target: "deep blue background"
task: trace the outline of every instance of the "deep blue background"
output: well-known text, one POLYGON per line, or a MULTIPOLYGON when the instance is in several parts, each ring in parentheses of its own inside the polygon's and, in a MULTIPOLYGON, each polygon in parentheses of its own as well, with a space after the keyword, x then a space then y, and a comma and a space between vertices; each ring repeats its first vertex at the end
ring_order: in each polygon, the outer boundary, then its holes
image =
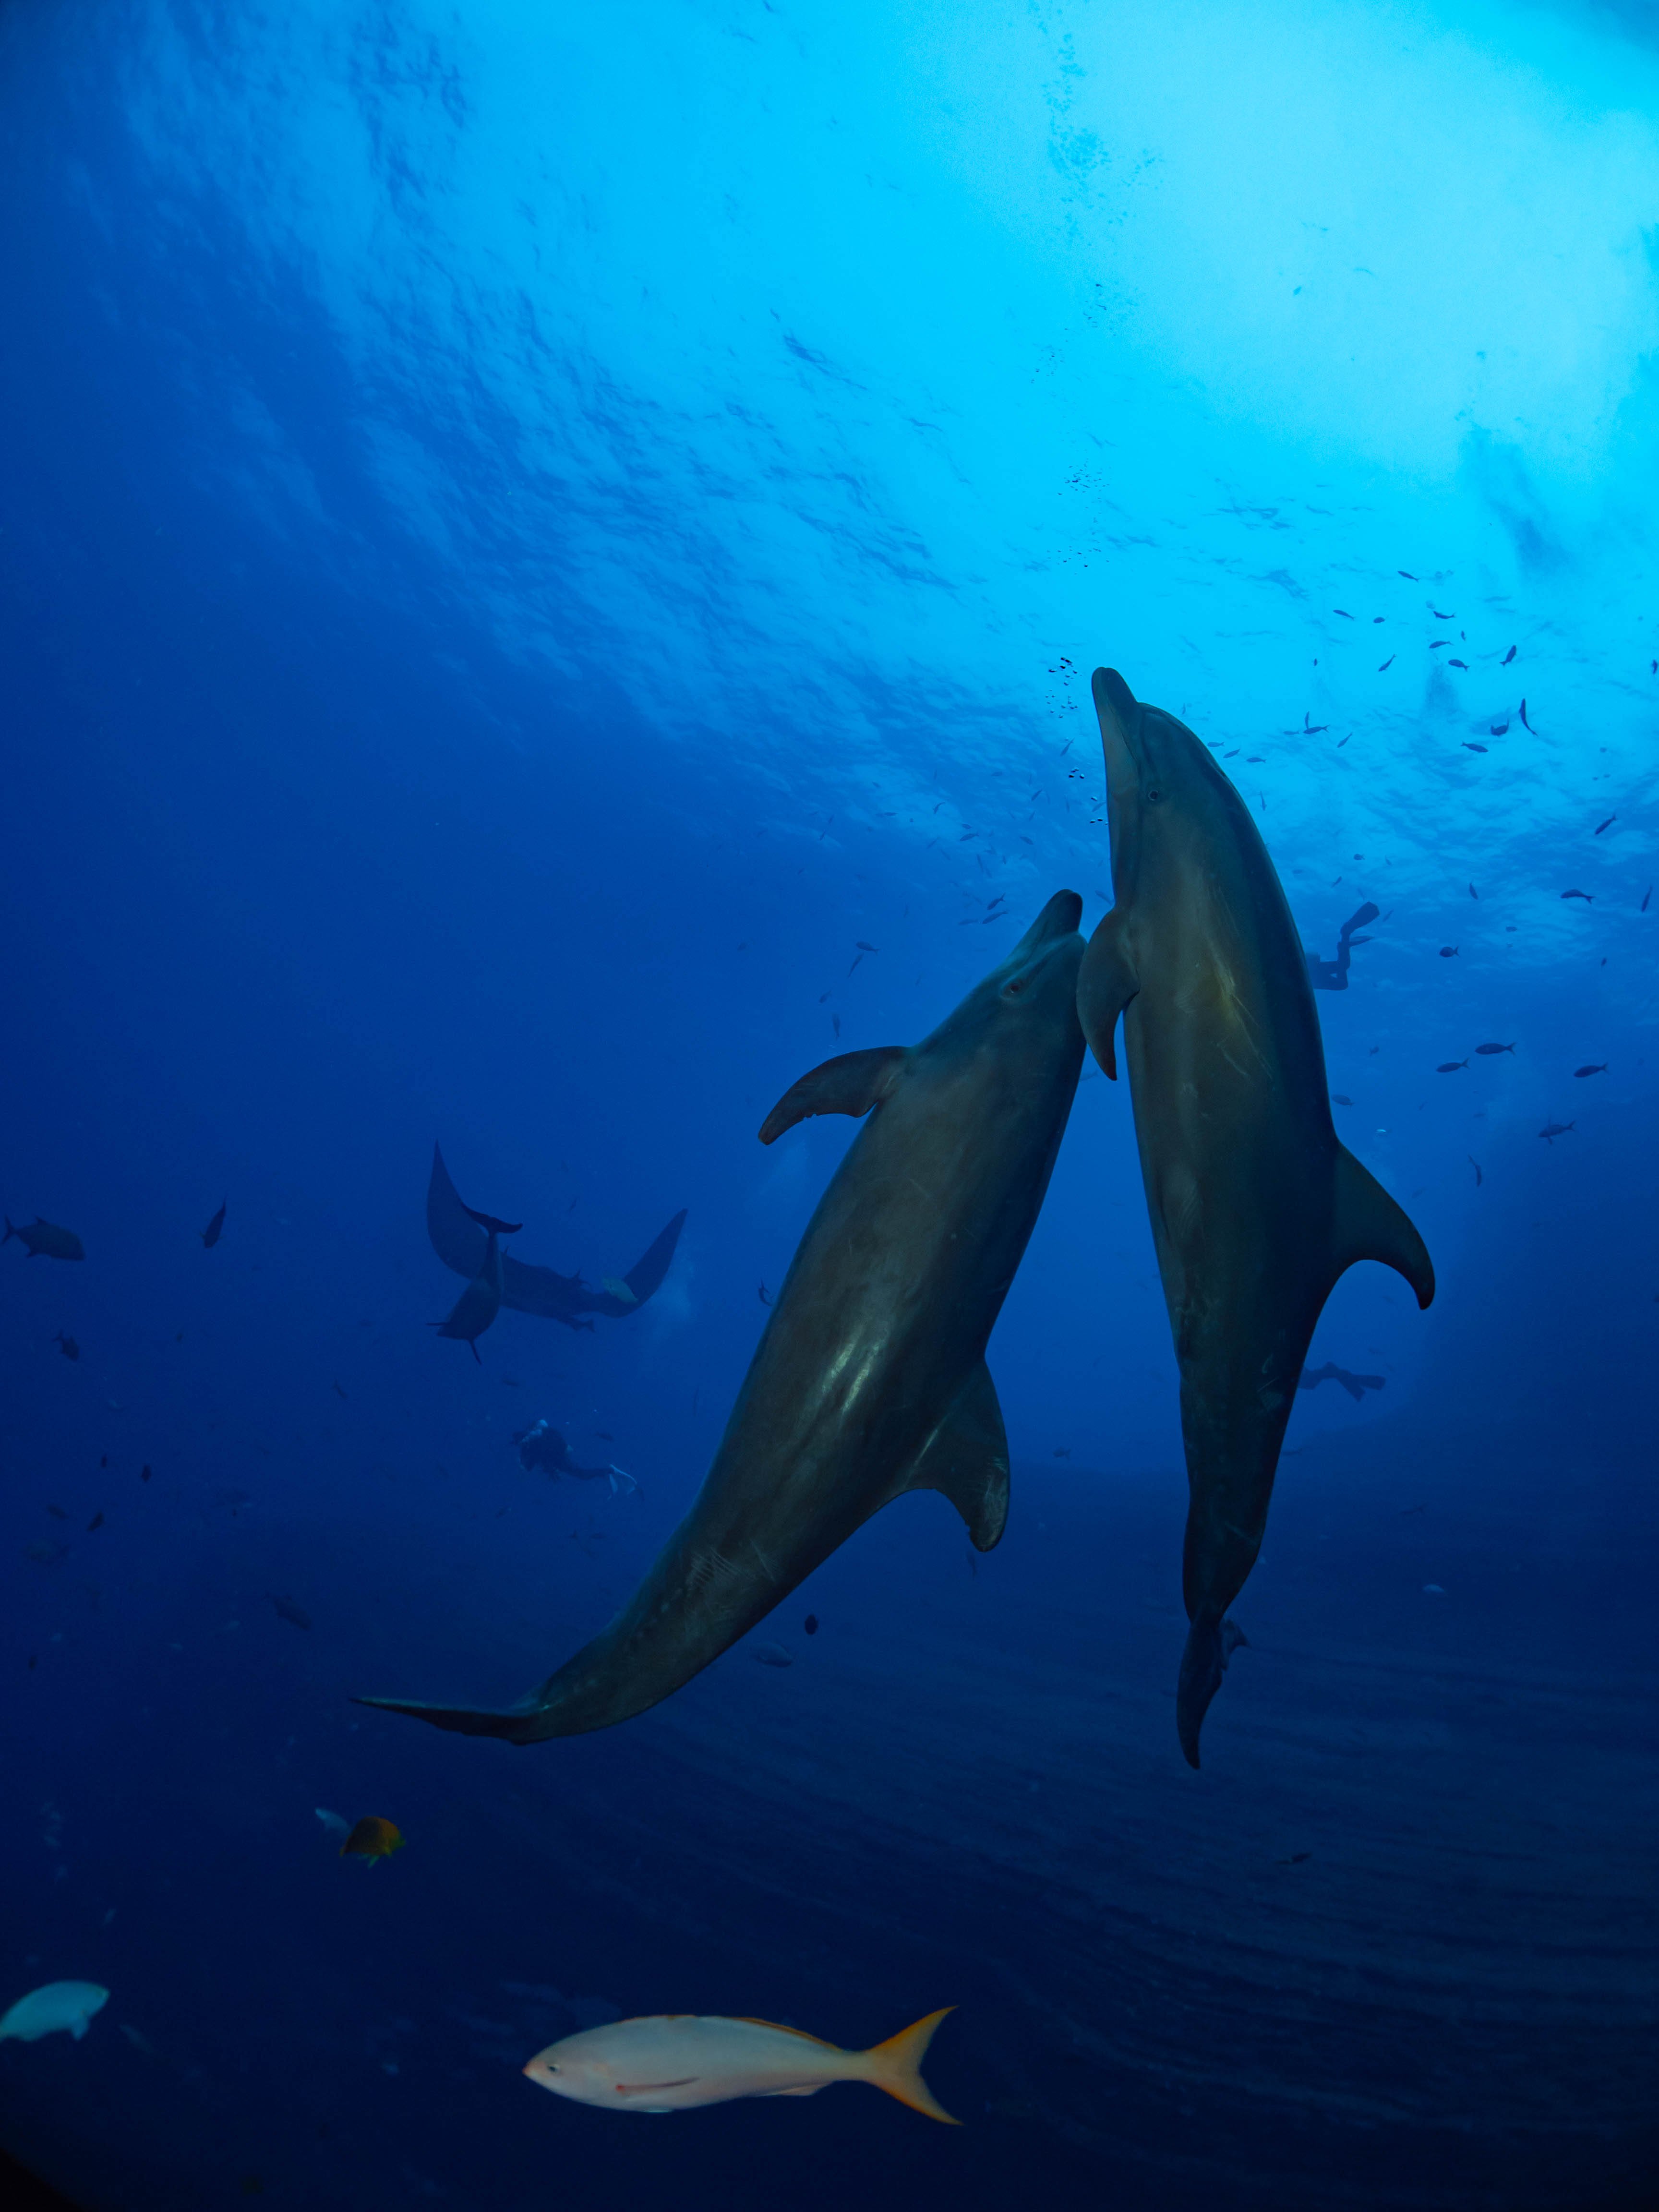
MULTIPOLYGON (((1115 326, 1094 444, 1037 382, 1044 345, 1040 285, 1006 238, 984 288, 1039 368, 978 359, 986 419, 960 419, 948 462, 860 442, 895 393, 946 372, 882 258, 939 226, 940 262, 971 264, 959 179, 865 217, 870 259, 802 242, 781 313, 754 241, 773 185, 810 201, 811 157, 769 173, 803 84, 929 114, 924 11, 854 41, 811 18, 663 17, 607 74, 575 23, 508 12, 279 29, 234 9, 13 5, 0 22, 0 650, 5 669, 0 1185, 7 1212, 72 1224, 88 1259, 73 1268, 0 1250, 1 2000, 67 1975, 112 1991, 87 2039, 0 2048, 0 2136, 86 2203, 1642 2205, 1653 2200, 1653 1455, 1656 1328, 1645 638, 1607 595, 1558 486, 1466 456, 1453 490, 1401 469, 1387 495, 1413 532, 1412 562, 1367 552, 1296 588, 1405 623, 1413 561, 1474 604, 1514 593, 1469 649, 1480 701, 1449 705, 1414 611, 1413 704, 1329 675, 1334 617, 1272 635, 1256 623, 1229 534, 1266 483, 1261 442, 1115 326), (1320 1000, 1344 1134, 1409 1205, 1435 1251, 1438 1302, 1419 1317, 1402 1285, 1365 1268, 1333 1298, 1313 1358, 1386 1374, 1361 1408, 1327 1387, 1301 1405, 1202 1777, 1180 1763, 1167 1699, 1178 1654, 1180 1480, 1173 1371, 1138 1182, 1127 1098, 1096 1077, 1081 1091, 1048 1206, 991 1350, 1015 1451, 1018 1506, 1008 1539, 971 1570, 956 1521, 934 1498, 864 1530, 774 1626, 795 1650, 787 1674, 737 1652, 657 1715, 526 1753, 353 1714, 354 1690, 506 1698, 592 1632, 696 1486, 775 1285, 845 1140, 818 1122, 763 1152, 754 1131, 799 1072, 845 1047, 923 1034, 1010 942, 1050 890, 1109 884, 1103 834, 1061 811, 1092 743, 1076 704, 1091 661, 1109 658, 1203 732, 1264 747, 1264 826, 1311 943, 1370 894, 1387 908, 1352 989, 1320 1000), (971 2126, 958 2136, 855 2091, 627 2127, 540 2097, 518 2076, 528 2055, 579 2020, 665 2009, 757 2012, 850 2043, 947 2002, 930 2079, 971 2126), (478 1365, 427 1328, 458 1291, 422 1222, 435 1134, 464 1193, 527 1224, 518 1249, 592 1279, 629 1267, 670 1214, 691 1215, 668 1285, 644 1313, 586 1334, 507 1316, 478 1365), (519 157, 540 179, 544 319, 505 384, 489 228, 470 228, 465 155, 508 160, 486 126, 489 82, 557 82, 519 157), (1143 442, 1117 465, 1110 408, 1152 392, 1237 468, 1173 522, 1143 442), (635 201, 708 333, 642 294, 629 319, 572 303, 635 201), (1028 560, 995 408, 1012 392, 1012 477, 1056 456, 1052 492, 1104 470, 1092 520, 1028 560), (543 1414, 637 1475, 635 1502, 526 1477, 507 1448, 543 1414), (676 199, 639 149, 666 142, 677 40, 723 58, 684 105, 701 118, 701 166, 676 199), (1534 755, 1500 756, 1512 629, 1554 687, 1534 755), (313 1808, 397 1818, 410 1847, 388 1869, 341 1864, 313 1808), (418 276, 422 312, 343 307, 351 258, 335 233, 359 229, 389 298, 418 276), (697 346, 731 340, 705 405, 653 417, 650 374, 699 375, 697 346), (890 313, 894 364, 878 401, 832 352, 876 347, 890 313), (1217 688, 1230 629, 1255 656, 1243 698, 1217 688), (730 234, 697 227, 702 195, 749 197, 730 234), (1488 1035, 1517 1056, 1435 1068, 1488 1035)), ((1303 454, 1294 496, 1376 517, 1382 462, 1303 454)))

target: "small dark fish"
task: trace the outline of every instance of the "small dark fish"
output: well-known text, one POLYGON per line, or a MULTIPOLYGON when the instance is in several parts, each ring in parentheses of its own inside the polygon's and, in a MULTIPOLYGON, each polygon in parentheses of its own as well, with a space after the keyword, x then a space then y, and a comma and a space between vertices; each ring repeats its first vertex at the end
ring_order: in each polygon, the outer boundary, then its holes
POLYGON ((64 1261, 83 1261, 86 1255, 81 1239, 73 1232, 38 1217, 32 1225, 14 1225, 9 1217, 0 1217, 4 1219, 4 1234, 0 1243, 16 1238, 25 1246, 27 1257, 48 1256, 64 1261))
POLYGON ((279 1617, 301 1630, 310 1630, 313 1626, 312 1619, 306 1612, 290 1599, 270 1593, 270 1601, 279 1617))
POLYGON ((212 1249, 220 1240, 226 1216, 226 1204, 222 1203, 206 1226, 199 1234, 201 1240, 205 1249, 212 1249))
POLYGON ((1573 888, 1564 891, 1560 896, 1563 901, 1576 899, 1582 900, 1585 902, 1593 902, 1593 895, 1584 893, 1582 890, 1573 888))
POLYGON ((1575 1130, 1576 1121, 1565 1124, 1550 1123, 1539 1132, 1540 1137, 1553 1143, 1555 1138, 1575 1130))
POLYGON ((1500 665, 1507 666, 1516 659, 1516 647, 1512 644, 1500 665))
POLYGON ((337 1395, 343 1401, 347 1399, 347 1395, 336 1379, 332 1384, 332 1388, 337 1395))
POLYGON ((141 1467, 141 1480, 148 1482, 151 1480, 153 1469, 147 1462, 141 1467))
POLYGON ((1575 1077, 1581 1079, 1590 1077, 1599 1073, 1607 1072, 1608 1063, 1587 1064, 1577 1068, 1574 1071, 1575 1077))
POLYGON ((77 1361, 80 1356, 80 1349, 77 1340, 60 1331, 53 1340, 57 1343, 64 1357, 72 1361, 77 1361))
MULTIPOLYGON (((1327 732, 1330 726, 1311 726, 1310 714, 1304 710, 1304 734, 1316 734, 1327 732)), ((1250 757, 1255 760, 1262 757, 1250 757)))
POLYGON ((854 961, 851 965, 848 972, 848 977, 855 970, 857 966, 861 963, 863 954, 860 953, 855 956, 854 961))
POLYGON ((1391 654, 1383 663, 1380 664, 1376 672, 1383 672, 1392 665, 1395 655, 1391 654))
POLYGON ((1482 1170, 1479 1164, 1470 1156, 1466 1156, 1470 1165, 1474 1168, 1475 1176, 1476 1188, 1481 1187, 1484 1180, 1482 1170))
POLYGON ((1489 750, 1486 745, 1472 741, 1463 741, 1464 749, 1470 750, 1484 756, 1489 750))
POLYGON ((1397 574, 1404 580, 1415 581, 1419 580, 1411 572, 1398 570, 1397 574))
POLYGON ((1436 1073, 1445 1073, 1456 1072, 1468 1066, 1469 1063, 1467 1058, 1462 1061, 1442 1063, 1437 1066, 1436 1073))
POLYGON ((1453 658, 1449 659, 1447 665, 1467 671, 1468 664, 1460 659, 1453 658))
POLYGON ((1597 826, 1593 834, 1598 837, 1619 818, 1616 813, 1607 817, 1597 826))
POLYGON ((101 1455, 100 1464, 101 1469, 106 1469, 108 1466, 108 1455, 101 1455))
POLYGON ((863 940, 855 940, 856 949, 862 952, 876 953, 880 949, 863 940))
POLYGON ((1471 898, 1478 901, 1479 894, 1471 882, 1468 887, 1469 895, 1471 898))
POLYGON ((1350 1108, 1352 1104, 1352 1098, 1344 1094, 1331 1094, 1333 1103, 1350 1108))
POLYGON ((769 1308, 773 1304, 773 1300, 763 1281, 758 1286, 758 1297, 761 1303, 769 1308))
POLYGON ((1500 736, 1506 733, 1510 726, 1506 720, 1502 722, 1496 722, 1489 726, 1489 734, 1492 736, 1500 736))
POLYGON ((46 1508, 50 1516, 59 1520, 66 1521, 70 1517, 66 1510, 48 1502, 46 1508))
POLYGON ((1336 615, 1344 618, 1352 620, 1353 617, 1348 611, 1338 608, 1333 611, 1336 615))
POLYGON ((1646 912, 1651 897, 1652 885, 1650 884, 1645 891, 1638 909, 1641 912, 1646 912))
POLYGON ((87 1524, 87 1533, 92 1533, 105 1524, 105 1514, 100 1510, 87 1524))
POLYGON ((1455 945, 1440 947, 1439 957, 1444 959, 1456 957, 1459 951, 1459 947, 1455 945))
POLYGON ((821 1006, 826 1003, 831 994, 828 990, 824 994, 821 994, 818 1002, 821 1006))
POLYGON ((832 1025, 835 1035, 839 1037, 842 1032, 841 1021, 838 1014, 832 1014, 832 1025))
POLYGON ((371 1869, 377 1862, 404 1846, 405 1839, 394 1823, 380 1816, 368 1816, 356 1821, 340 1847, 339 1856, 357 1856, 365 1859, 371 1869))
POLYGON ((818 1630, 819 1625, 817 1616, 809 1613, 805 1617, 803 1625, 805 1633, 809 1636, 816 1635, 818 1630))
POLYGON ((1455 614, 1437 610, 1431 607, 1430 612, 1435 619, 1449 621, 1456 618, 1455 614))
POLYGON ((1280 1859, 1278 1863, 1287 1866, 1296 1865, 1304 1863, 1311 1856, 1311 1852, 1304 1850, 1280 1859))
POLYGON ((1519 718, 1523 726, 1532 733, 1536 734, 1535 731, 1528 718, 1526 700, 1523 696, 1521 702, 1519 712, 1519 718))
POLYGON ((1052 1455, 1060 1459, 1069 1459, 1071 1455, 1070 1448, 1054 1448, 1052 1455))
POLYGON ((596 1431, 592 1433, 600 1439, 606 1441, 616 1441, 611 1432, 596 1431))
POLYGON ((1506 1053, 1513 1054, 1516 1048, 1514 1043, 1506 1044, 1495 1042, 1480 1043, 1474 1049, 1479 1056, 1494 1056, 1506 1053))

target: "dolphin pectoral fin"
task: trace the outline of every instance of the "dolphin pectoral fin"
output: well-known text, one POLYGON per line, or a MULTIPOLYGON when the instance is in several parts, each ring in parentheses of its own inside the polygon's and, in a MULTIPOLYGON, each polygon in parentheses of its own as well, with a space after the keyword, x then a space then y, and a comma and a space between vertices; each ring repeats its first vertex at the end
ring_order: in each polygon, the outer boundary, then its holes
POLYGON ((994 1547, 1003 1534, 1009 1509, 1009 1461, 1006 1429, 992 1377, 981 1359, 920 1455, 902 1489, 937 1489, 955 1506, 965 1523, 972 1544, 981 1553, 994 1547))
POLYGON ((494 1736, 524 1744, 537 1740, 532 1730, 539 1711, 534 1705, 506 1711, 477 1710, 374 1697, 356 1697, 351 1701, 365 1706, 397 1712, 421 1719, 441 1729, 473 1735, 494 1736))
POLYGON ((908 1058, 907 1047, 890 1046, 842 1054, 828 1060, 798 1080, 771 1110, 759 1131, 760 1142, 769 1145, 801 1119, 832 1112, 859 1117, 869 1113, 890 1091, 908 1058))
POLYGON ((1374 1259, 1395 1269, 1412 1286, 1421 1309, 1427 1309, 1435 1294, 1435 1272, 1423 1240, 1407 1214, 1370 1173, 1346 1149, 1338 1145, 1334 1209, 1334 1281, 1347 1267, 1362 1259, 1374 1259))
POLYGON ((1118 1018, 1139 989, 1139 980, 1120 943, 1117 911, 1107 915, 1093 934, 1084 954, 1079 973, 1077 1000, 1079 1020, 1095 1058, 1109 1079, 1117 1079, 1114 1035, 1118 1018))

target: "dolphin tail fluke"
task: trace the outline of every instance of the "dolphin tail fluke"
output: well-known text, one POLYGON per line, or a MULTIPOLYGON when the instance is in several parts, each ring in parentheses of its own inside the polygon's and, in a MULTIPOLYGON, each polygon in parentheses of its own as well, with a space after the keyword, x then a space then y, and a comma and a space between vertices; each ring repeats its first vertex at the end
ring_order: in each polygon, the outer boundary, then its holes
POLYGON ((1202 1617, 1191 1624, 1182 1656, 1176 1697, 1177 1730, 1181 1747, 1188 1764, 1196 1771, 1200 1766, 1199 1739, 1204 1716, 1220 1686, 1231 1646, 1223 1644, 1223 1624, 1202 1617))
POLYGON ((523 1707, 504 1711, 474 1709, 372 1697, 353 1698, 354 1704, 417 1717, 441 1729, 477 1736, 492 1736, 523 1744, 535 1740, 530 1730, 538 1715, 536 1707, 523 1707))
POLYGON ((1139 988, 1138 978, 1120 943, 1115 909, 1099 924, 1085 949, 1079 973, 1077 1000, 1079 1019, 1090 1047, 1100 1067, 1114 1081, 1117 1073, 1114 1038, 1117 1020, 1139 988))
POLYGON ((1338 1146, 1334 1215, 1334 1279, 1358 1260, 1374 1259, 1394 1268, 1410 1284, 1421 1309, 1427 1309, 1435 1294, 1434 1269, 1422 1238, 1407 1214, 1361 1164, 1346 1148, 1338 1146))
POLYGON ((952 1402, 945 1418, 929 1441, 903 1486, 906 1490, 933 1488, 946 1497, 962 1516, 975 1549, 983 1553, 995 1547, 1005 1530, 1009 1508, 1009 1452, 1003 1418, 989 1371, 981 1360, 952 1402))

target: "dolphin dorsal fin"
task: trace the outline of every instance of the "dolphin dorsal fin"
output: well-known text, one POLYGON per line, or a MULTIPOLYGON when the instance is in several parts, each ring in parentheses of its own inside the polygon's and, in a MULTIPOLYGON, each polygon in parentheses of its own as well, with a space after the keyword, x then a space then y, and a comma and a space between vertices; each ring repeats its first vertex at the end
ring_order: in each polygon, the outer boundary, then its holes
POLYGON ((770 1111, 759 1133, 760 1141, 768 1145, 803 1118, 830 1113, 863 1116, 890 1092, 908 1056, 907 1047, 894 1045, 837 1055, 800 1078, 770 1111))
POLYGON ((960 1513, 975 1548, 984 1553, 994 1547, 1003 1534, 1009 1508, 1009 1459, 1006 1428, 994 1383, 985 1363, 978 1362, 902 1486, 902 1491, 933 1488, 945 1495, 960 1513))
POLYGON ((1333 1212, 1334 1279, 1357 1261, 1371 1258, 1394 1268, 1411 1285, 1421 1309, 1426 1309, 1435 1295, 1435 1278, 1432 1264, 1420 1235, 1405 1212, 1362 1164, 1340 1143, 1337 1149, 1333 1212))

